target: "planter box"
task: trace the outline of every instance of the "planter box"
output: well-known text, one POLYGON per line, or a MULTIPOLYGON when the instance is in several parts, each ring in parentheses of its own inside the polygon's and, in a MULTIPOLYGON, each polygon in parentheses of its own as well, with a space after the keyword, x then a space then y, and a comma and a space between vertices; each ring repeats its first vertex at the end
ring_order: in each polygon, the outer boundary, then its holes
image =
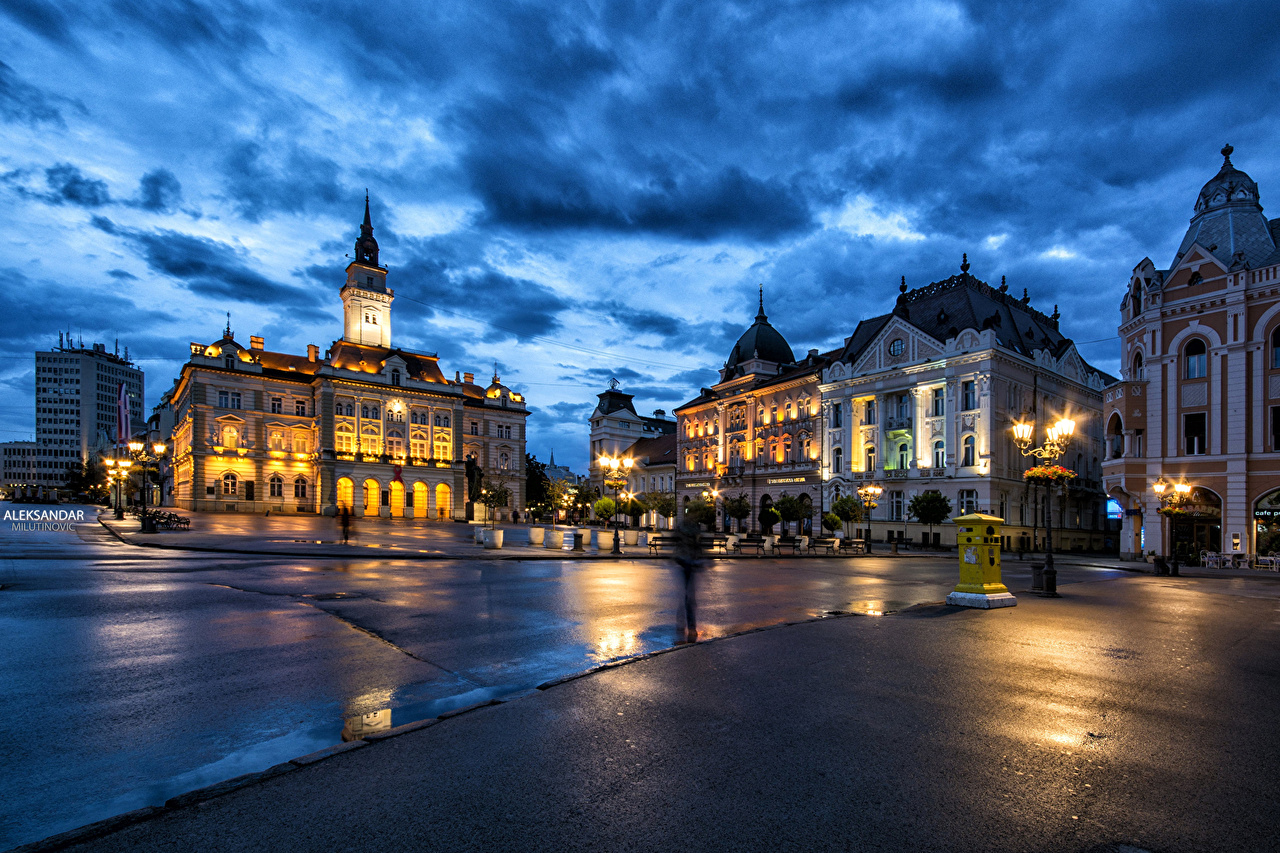
POLYGON ((544 538, 544 547, 548 549, 559 550, 563 549, 565 532, 561 530, 546 530, 544 538))
POLYGON ((623 530, 623 544, 633 546, 638 544, 639 534, 639 530, 623 530))
POLYGON ((596 530, 596 548, 601 551, 612 550, 614 538, 614 531, 610 530, 596 530))
POLYGON ((531 546, 544 545, 544 536, 546 532, 545 528, 537 527, 531 527, 528 531, 528 541, 531 546))
POLYGON ((485 549, 501 549, 503 544, 504 534, 504 530, 484 528, 482 534, 483 545, 485 549))

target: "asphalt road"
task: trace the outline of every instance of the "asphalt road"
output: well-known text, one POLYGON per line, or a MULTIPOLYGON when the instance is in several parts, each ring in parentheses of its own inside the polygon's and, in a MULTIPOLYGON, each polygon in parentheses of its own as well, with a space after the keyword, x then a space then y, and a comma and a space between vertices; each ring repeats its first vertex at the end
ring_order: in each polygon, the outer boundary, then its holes
MULTIPOLYGON (((338 743, 344 732, 403 723, 494 696, 517 693, 548 679, 673 644, 679 590, 675 575, 665 562, 288 560, 155 551, 122 545, 94 523, 73 534, 0 531, 0 637, 0 848, 30 841, 338 743)), ((714 562, 701 579, 699 617, 703 638, 835 612, 885 612, 942 599, 956 579, 949 559, 745 559, 714 562)), ((1063 566, 1061 582, 1117 578, 1120 571, 1063 566)), ((1014 591, 1027 586, 1026 564, 1011 563, 1007 578, 1014 591)))

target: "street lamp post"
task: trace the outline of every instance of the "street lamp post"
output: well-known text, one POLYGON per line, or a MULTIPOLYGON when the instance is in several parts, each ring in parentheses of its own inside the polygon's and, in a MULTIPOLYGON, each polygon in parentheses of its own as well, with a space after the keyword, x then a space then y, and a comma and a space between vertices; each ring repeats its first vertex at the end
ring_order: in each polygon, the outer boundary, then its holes
POLYGON ((1165 511, 1172 507, 1179 507, 1188 500, 1193 486, 1182 481, 1171 485, 1161 477, 1151 486, 1160 504, 1158 512, 1161 516, 1161 550, 1171 557, 1172 561, 1170 570, 1174 576, 1178 574, 1176 554, 1173 549, 1171 540, 1166 547, 1166 530, 1165 511), (1168 491, 1172 485, 1172 492, 1168 491))
POLYGON ((716 488, 702 491, 702 497, 705 501, 709 501, 712 507, 715 520, 713 523, 713 530, 718 533, 719 517, 717 507, 717 501, 720 493, 716 488))
POLYGON ((155 522, 147 515, 147 494, 148 490, 147 477, 151 464, 160 461, 163 457, 167 449, 165 444, 157 442, 149 446, 143 442, 134 440, 128 443, 128 448, 133 459, 139 463, 141 474, 140 482, 141 500, 141 533, 155 533, 155 522))
POLYGON ((868 483, 858 489, 856 493, 866 513, 867 529, 866 552, 870 554, 872 545, 871 526, 871 513, 878 505, 878 499, 883 492, 883 488, 874 483, 868 483))
POLYGON ((108 470, 108 474, 115 486, 115 496, 114 519, 121 520, 124 516, 122 487, 128 476, 128 470, 132 463, 131 460, 125 459, 104 458, 103 462, 108 470))
POLYGON ((613 489, 615 497, 614 532, 612 554, 621 555, 617 517, 619 491, 627 482, 627 477, 634 464, 634 460, 630 458, 612 457, 603 454, 598 460, 602 471, 604 484, 613 489))
MULTIPOLYGON (((1063 454, 1071 437, 1074 433, 1076 424, 1073 419, 1063 418, 1047 429, 1045 442, 1039 447, 1032 447, 1035 425, 1033 420, 1015 422, 1012 428, 1015 443, 1024 456, 1033 456, 1047 463, 1053 462, 1063 454)), ((1056 571, 1054 567, 1052 537, 1052 482, 1046 483, 1046 501, 1049 516, 1046 525, 1045 594, 1056 595, 1056 571)))

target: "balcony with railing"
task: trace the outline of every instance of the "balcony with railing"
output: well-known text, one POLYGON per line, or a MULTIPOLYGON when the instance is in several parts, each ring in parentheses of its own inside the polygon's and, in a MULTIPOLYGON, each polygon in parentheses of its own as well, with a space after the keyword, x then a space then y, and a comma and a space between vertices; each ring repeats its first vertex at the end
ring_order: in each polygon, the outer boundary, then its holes
POLYGON ((886 431, 896 431, 903 430, 910 431, 913 426, 913 417, 910 415, 897 415, 895 416, 890 416, 885 419, 885 425, 886 431))

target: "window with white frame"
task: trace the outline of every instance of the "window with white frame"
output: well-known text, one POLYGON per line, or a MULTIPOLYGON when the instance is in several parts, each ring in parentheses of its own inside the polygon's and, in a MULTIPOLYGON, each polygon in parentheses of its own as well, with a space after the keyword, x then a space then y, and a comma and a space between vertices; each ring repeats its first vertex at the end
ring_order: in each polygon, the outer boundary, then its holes
POLYGON ((959 511, 963 514, 978 512, 978 492, 974 489, 964 489, 959 491, 958 498, 959 511))
POLYGON ((945 456, 945 445, 943 441, 939 440, 934 442, 933 447, 933 468, 940 469, 946 467, 945 456))
POLYGON ((898 490, 893 490, 888 493, 888 509, 890 521, 902 521, 904 518, 905 496, 903 491, 898 490))
POLYGON ((961 467, 967 467, 972 466, 976 464, 976 441, 974 435, 966 435, 962 441, 962 458, 961 467))
POLYGON ((308 493, 307 486, 307 480, 303 477, 300 476, 294 479, 294 497, 300 499, 305 499, 308 493))
POLYGON ((865 470, 868 472, 872 472, 876 470, 876 449, 874 445, 867 445, 865 449, 865 470))
POLYGON ((225 473, 222 478, 222 494, 228 496, 233 496, 238 494, 238 478, 236 474, 232 473, 225 473))
POLYGON ((962 410, 972 410, 977 408, 976 382, 972 380, 962 382, 961 388, 962 406, 962 410))
POLYGON ((279 397, 272 397, 270 400, 270 412, 274 414, 283 414, 283 398, 279 397))
POLYGON ((283 478, 277 474, 269 477, 269 493, 270 497, 283 497, 283 478))
POLYGON ((835 447, 832 455, 833 463, 833 473, 840 473, 844 471, 843 451, 841 447, 835 447))

